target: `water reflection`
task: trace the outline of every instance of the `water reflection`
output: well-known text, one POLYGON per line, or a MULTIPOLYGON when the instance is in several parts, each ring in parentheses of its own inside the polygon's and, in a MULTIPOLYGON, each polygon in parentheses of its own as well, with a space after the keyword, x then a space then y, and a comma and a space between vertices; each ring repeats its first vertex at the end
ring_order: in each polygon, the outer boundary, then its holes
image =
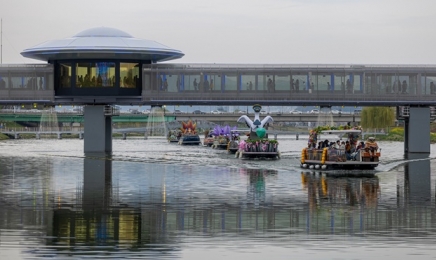
POLYGON ((346 233, 356 235, 361 232, 372 229, 371 223, 364 220, 371 217, 378 205, 378 199, 381 194, 380 191, 379 180, 377 176, 356 178, 356 177, 343 178, 332 177, 321 173, 303 172, 301 174, 303 189, 307 191, 308 201, 308 209, 306 219, 306 232, 314 234, 324 233, 341 234, 346 233))
POLYGON ((249 185, 247 191, 247 203, 253 203, 254 207, 259 207, 260 204, 266 202, 266 196, 265 198, 266 191, 265 178, 268 176, 275 176, 278 172, 277 170, 265 169, 251 169, 241 168, 240 173, 247 176, 249 180, 249 185))
MULTIPOLYGON (((368 241, 376 241, 382 247, 392 248, 392 238, 414 245, 418 237, 430 242, 436 238, 436 217, 431 180, 431 162, 426 158, 413 158, 397 170, 366 177, 335 176, 316 172, 302 172, 298 170, 276 170, 259 167, 250 168, 131 162, 116 161, 108 155, 94 155, 81 158, 20 158, 0 157, 0 249, 0 258, 6 257, 4 249, 17 250, 26 257, 67 256, 79 257, 110 256, 116 258, 184 258, 183 251, 188 247, 207 247, 204 252, 216 247, 223 247, 225 243, 234 243, 270 245, 298 245, 300 250, 308 250, 314 253, 313 244, 325 241, 328 252, 333 252, 338 238, 354 242, 355 248, 368 241)), ((238 251, 230 246, 225 253, 235 257, 238 251)))
POLYGON ((361 206, 367 208, 375 208, 377 205, 377 201, 380 194, 379 180, 377 176, 367 177, 352 177, 346 178, 332 177, 321 173, 303 172, 301 174, 303 187, 307 192, 308 196, 309 208, 312 210, 316 209, 324 205, 329 206, 348 206, 352 207, 361 206))
POLYGON ((405 189, 404 194, 405 199, 410 203, 424 203, 428 204, 431 200, 431 180, 430 176, 431 174, 430 165, 429 154, 413 153, 406 154, 406 158, 411 161, 405 165, 404 170, 404 185, 405 189))
POLYGON ((83 186, 77 190, 75 204, 64 203, 57 206, 53 211, 52 234, 48 235, 54 239, 47 239, 48 245, 53 245, 66 244, 72 247, 76 245, 96 246, 95 245, 113 246, 120 243, 128 247, 133 247, 140 243, 141 239, 141 216, 139 208, 133 208, 126 205, 119 205, 114 197, 112 181, 112 162, 109 155, 101 154, 102 155, 92 154, 92 156, 88 155, 84 160, 83 167, 83 186))

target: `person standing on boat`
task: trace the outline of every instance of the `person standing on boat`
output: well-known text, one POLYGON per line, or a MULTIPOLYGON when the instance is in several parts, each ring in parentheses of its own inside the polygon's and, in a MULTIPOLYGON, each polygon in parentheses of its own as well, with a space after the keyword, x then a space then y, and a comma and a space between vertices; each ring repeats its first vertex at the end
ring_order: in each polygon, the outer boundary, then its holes
POLYGON ((365 144, 365 151, 369 152, 371 157, 375 156, 376 153, 379 147, 378 146, 377 142, 375 141, 375 137, 369 137, 365 144))
POLYGON ((345 153, 347 160, 349 160, 353 157, 351 157, 352 149, 352 145, 351 147, 350 141, 347 140, 345 144, 345 153))

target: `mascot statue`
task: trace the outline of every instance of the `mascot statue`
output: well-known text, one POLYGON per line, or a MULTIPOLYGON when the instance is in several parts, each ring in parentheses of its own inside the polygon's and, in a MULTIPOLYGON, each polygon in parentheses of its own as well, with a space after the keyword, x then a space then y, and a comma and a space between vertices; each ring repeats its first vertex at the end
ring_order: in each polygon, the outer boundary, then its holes
POLYGON ((250 136, 251 138, 254 132, 258 138, 262 138, 265 137, 266 133, 266 129, 263 127, 268 123, 274 122, 272 117, 268 115, 262 120, 260 120, 260 112, 262 107, 258 104, 257 104, 252 107, 255 112, 254 120, 252 121, 247 115, 243 115, 236 121, 239 122, 245 122, 246 124, 250 129, 251 131, 250 136))

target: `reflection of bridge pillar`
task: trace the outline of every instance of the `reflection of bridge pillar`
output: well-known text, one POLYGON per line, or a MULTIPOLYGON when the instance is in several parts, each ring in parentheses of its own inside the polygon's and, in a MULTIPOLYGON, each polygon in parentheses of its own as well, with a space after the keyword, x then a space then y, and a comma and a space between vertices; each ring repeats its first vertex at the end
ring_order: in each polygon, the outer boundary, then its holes
POLYGON ((112 192, 112 161, 110 160, 104 159, 104 154, 100 154, 102 158, 85 158, 84 163, 84 179, 83 190, 82 205, 84 209, 92 209, 96 210, 100 209, 105 208, 109 205, 111 198, 112 192))
POLYGON ((84 130, 85 134, 84 139, 84 153, 101 152, 112 152, 112 119, 111 115, 105 115, 105 106, 101 105, 96 105, 94 106, 90 105, 85 107, 84 112, 84 124, 85 122, 84 130))
POLYGON ((117 241, 119 232, 119 210, 110 208, 112 197, 112 164, 111 160, 104 159, 105 154, 95 154, 94 152, 93 156, 97 156, 100 158, 93 158, 85 157, 84 164, 82 196, 82 201, 77 201, 78 206, 76 211, 69 208, 71 207, 55 209, 53 213, 52 235, 59 238, 69 238, 70 245, 77 243, 93 243, 97 242, 103 244, 107 241, 117 241), (110 225, 113 224, 113 229, 110 225), (82 209, 80 211, 80 204, 82 209))
POLYGON ((418 154, 407 154, 407 159, 412 160, 418 160, 409 162, 405 166, 405 173, 404 177, 405 181, 405 198, 410 201, 414 203, 419 202, 425 203, 431 201, 431 192, 430 161, 428 158, 429 154, 418 154))
POLYGON ((405 129, 405 153, 430 153, 430 107, 410 107, 410 112, 408 120, 406 118, 405 129))

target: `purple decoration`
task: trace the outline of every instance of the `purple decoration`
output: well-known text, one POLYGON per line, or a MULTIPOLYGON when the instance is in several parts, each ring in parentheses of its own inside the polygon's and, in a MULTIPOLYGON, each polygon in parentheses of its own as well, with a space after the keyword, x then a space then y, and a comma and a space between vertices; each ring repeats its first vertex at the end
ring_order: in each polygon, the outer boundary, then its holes
POLYGON ((239 136, 239 133, 231 130, 236 130, 237 128, 236 126, 231 128, 231 127, 227 125, 225 126, 216 125, 213 130, 212 129, 211 135, 216 136, 224 136, 230 138, 231 136, 236 137, 234 136, 239 136))

